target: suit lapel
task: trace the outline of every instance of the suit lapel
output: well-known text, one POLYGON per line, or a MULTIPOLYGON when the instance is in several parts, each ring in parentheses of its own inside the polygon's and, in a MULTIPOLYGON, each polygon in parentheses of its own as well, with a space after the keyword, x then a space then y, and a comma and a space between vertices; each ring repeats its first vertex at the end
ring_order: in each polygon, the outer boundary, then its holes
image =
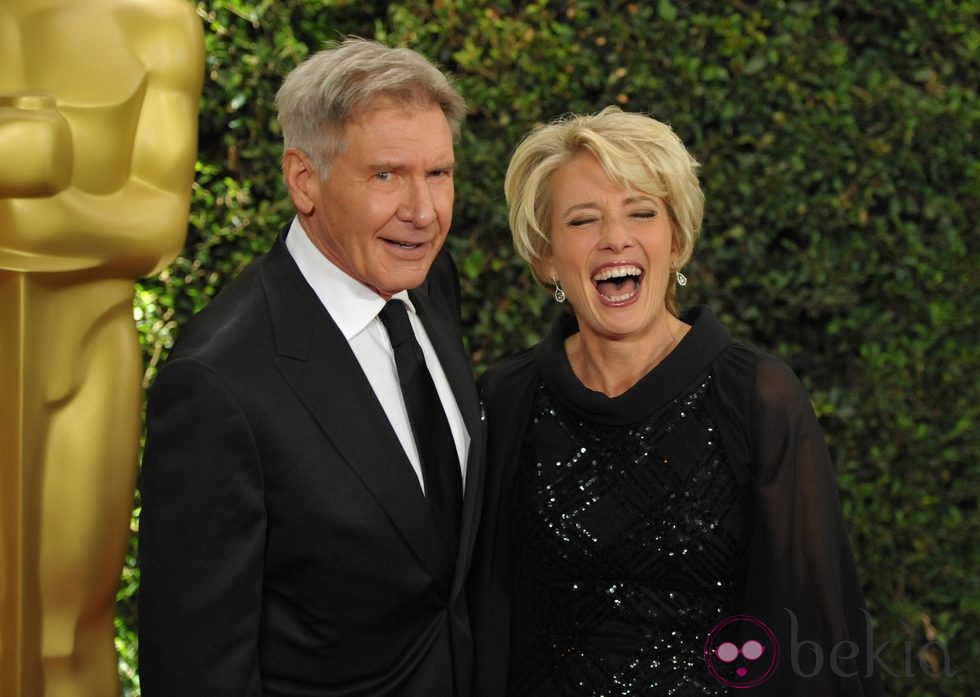
POLYGON ((373 495, 403 539, 442 587, 448 590, 454 563, 446 553, 413 470, 377 398, 347 342, 302 276, 286 249, 282 235, 270 253, 263 274, 263 282, 273 318, 278 355, 273 359, 284 378, 315 419, 326 436, 373 495))

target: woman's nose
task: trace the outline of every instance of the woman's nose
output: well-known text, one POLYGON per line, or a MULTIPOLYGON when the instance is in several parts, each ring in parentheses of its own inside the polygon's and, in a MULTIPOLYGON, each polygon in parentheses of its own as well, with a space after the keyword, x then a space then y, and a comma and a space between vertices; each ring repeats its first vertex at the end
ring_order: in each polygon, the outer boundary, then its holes
POLYGON ((615 220, 611 220, 603 225, 601 242, 602 246, 616 252, 620 251, 630 245, 630 240, 628 232, 625 225, 619 221, 615 220))

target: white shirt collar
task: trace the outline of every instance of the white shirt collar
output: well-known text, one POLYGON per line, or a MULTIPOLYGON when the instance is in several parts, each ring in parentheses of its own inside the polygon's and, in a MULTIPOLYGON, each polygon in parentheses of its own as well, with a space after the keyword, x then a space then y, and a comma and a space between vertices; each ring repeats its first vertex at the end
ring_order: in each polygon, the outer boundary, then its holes
MULTIPOLYGON (((384 298, 343 271, 321 253, 309 238, 297 216, 293 220, 285 241, 287 249, 295 261, 300 271, 344 336, 348 341, 364 330, 378 314, 386 302, 384 298)), ((403 300, 411 311, 416 311, 404 289, 392 297, 403 300)))

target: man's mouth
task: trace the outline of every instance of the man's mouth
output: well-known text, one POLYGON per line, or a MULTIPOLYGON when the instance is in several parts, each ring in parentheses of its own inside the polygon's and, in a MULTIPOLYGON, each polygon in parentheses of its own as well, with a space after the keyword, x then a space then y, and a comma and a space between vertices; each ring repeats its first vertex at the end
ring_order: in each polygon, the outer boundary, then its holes
POLYGON ((624 264, 603 267, 592 276, 592 280, 602 298, 611 303, 622 303, 631 299, 638 293, 641 283, 643 272, 640 267, 630 264, 624 264))
POLYGON ((414 243, 385 238, 385 242, 393 245, 403 249, 408 249, 408 250, 417 248, 421 246, 421 243, 414 243))

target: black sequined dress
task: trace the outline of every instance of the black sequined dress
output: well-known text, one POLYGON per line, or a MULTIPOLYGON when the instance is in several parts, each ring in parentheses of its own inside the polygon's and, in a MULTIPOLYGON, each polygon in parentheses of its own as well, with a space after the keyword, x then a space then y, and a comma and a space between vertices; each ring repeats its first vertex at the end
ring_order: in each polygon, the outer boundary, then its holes
POLYGON ((728 694, 705 670, 702 652, 709 629, 740 607, 748 534, 747 511, 737 478, 729 464, 708 405, 713 384, 707 372, 689 392, 663 404, 651 380, 632 388, 646 393, 652 413, 639 415, 615 403, 599 414, 582 415, 569 407, 580 384, 542 382, 536 392, 521 458, 512 524, 513 539, 519 562, 533 587, 530 607, 515 618, 518 658, 510 680, 513 695, 728 694))
MULTIPOLYGON (((477 651, 477 695, 519 697, 712 696, 742 693, 737 677, 721 679, 706 668, 705 649, 712 628, 724 619, 750 612, 766 621, 783 644, 790 636, 789 609, 796 618, 796 636, 820 640, 830 649, 834 641, 861 639, 863 599, 851 558, 829 458, 807 398, 792 372, 776 359, 733 341, 707 308, 698 307, 681 317, 693 327, 670 355, 630 390, 614 399, 585 388, 572 373, 563 349, 563 340, 577 329, 573 316, 561 316, 543 343, 492 368, 481 380, 490 430, 486 508, 470 586, 477 651)), ((773 672, 745 695, 879 695, 875 675, 847 679, 817 674, 802 684, 790 667, 773 662, 773 672)))

